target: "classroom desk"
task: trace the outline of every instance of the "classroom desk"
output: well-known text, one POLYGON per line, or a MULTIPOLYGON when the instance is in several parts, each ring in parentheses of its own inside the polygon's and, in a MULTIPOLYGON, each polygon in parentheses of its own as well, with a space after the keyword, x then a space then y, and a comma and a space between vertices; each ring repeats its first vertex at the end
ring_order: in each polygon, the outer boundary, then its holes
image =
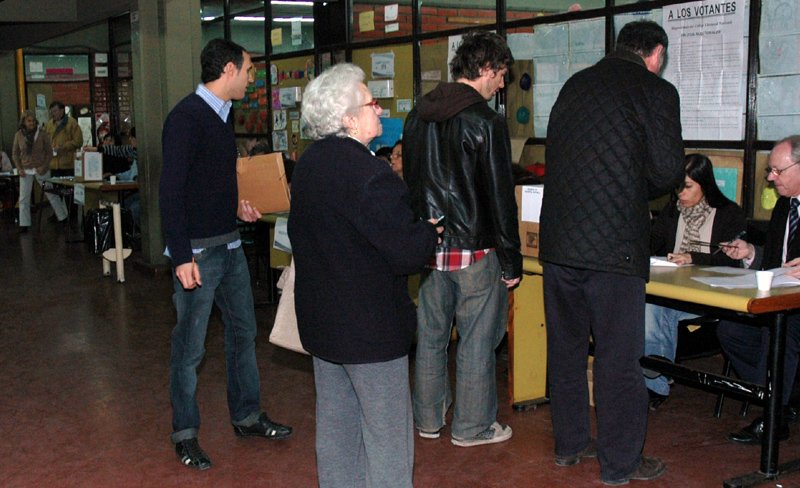
MULTIPOLYGON (((716 391, 731 392, 760 403, 764 404, 765 434, 762 445, 759 471, 725 480, 724 487, 753 486, 774 478, 779 474, 800 469, 800 460, 778 465, 779 442, 777 434, 781 419, 783 364, 786 332, 785 312, 800 308, 800 288, 776 288, 763 293, 755 289, 732 289, 714 288, 691 279, 692 277, 713 274, 695 266, 677 268, 651 268, 650 280, 646 288, 649 301, 672 302, 722 315, 743 314, 770 320, 772 329, 769 353, 769 368, 766 386, 755 385, 644 357, 642 362, 650 368, 662 370, 677 378, 702 385, 716 391)), ((524 361, 532 361, 530 352, 525 345, 534 341, 538 343, 537 349, 545 354, 537 359, 536 371, 541 370, 546 362, 546 344, 544 328, 543 299, 541 283, 542 267, 538 259, 525 257, 523 263, 524 278, 521 283, 532 282, 526 288, 520 287, 515 295, 515 317, 510 336, 513 336, 510 369, 525 367, 524 361), (539 320, 531 324, 526 317, 537 312, 539 320)), ((537 400, 516 395, 518 373, 510 372, 515 381, 509 383, 514 390, 511 397, 515 405, 537 400)), ((539 384, 535 389, 544 393, 545 375, 535 377, 539 384)))

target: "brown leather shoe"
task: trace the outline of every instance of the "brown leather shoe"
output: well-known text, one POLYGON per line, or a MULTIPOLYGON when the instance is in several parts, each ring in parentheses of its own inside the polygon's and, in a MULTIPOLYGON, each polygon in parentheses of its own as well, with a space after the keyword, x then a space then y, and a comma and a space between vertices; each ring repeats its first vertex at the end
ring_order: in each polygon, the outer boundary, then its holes
POLYGON ((602 480, 603 484, 613 486, 623 485, 628 484, 630 480, 653 480, 661 476, 666 470, 666 466, 664 462, 657 458, 650 458, 642 456, 639 467, 632 473, 626 477, 614 480, 602 480))

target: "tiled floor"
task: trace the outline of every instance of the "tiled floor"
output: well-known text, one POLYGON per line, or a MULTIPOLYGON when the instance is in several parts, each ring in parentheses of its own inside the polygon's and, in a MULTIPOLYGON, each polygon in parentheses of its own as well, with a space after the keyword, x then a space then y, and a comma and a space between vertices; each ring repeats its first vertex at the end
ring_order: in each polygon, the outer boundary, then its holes
MULTIPOLYGON (((19 237, 8 218, 0 220, 0 487, 316 487, 314 452, 314 394, 310 358, 272 347, 266 340, 275 309, 268 307, 257 309, 260 331, 258 346, 264 404, 271 417, 295 427, 295 435, 287 441, 242 440, 235 437, 227 418, 220 320, 212 318, 205 361, 200 372, 199 397, 204 421, 199 439, 215 464, 209 471, 197 472, 179 465, 169 441, 171 413, 167 391, 170 332, 174 321, 170 279, 151 276, 134 266, 126 266, 127 282, 122 284, 101 276, 100 258, 90 255, 81 244, 64 244, 63 231, 42 219, 41 227, 19 237)), ((416 440, 415 486, 419 487, 600 487, 598 463, 591 459, 569 469, 554 466, 549 406, 515 413, 507 403, 505 361, 497 363, 501 401, 500 420, 513 426, 514 436, 508 443, 467 449, 452 446, 447 435, 437 440, 416 440)), ((666 474, 657 481, 631 485, 693 487, 721 486, 723 479, 757 469, 760 449, 730 444, 723 437, 754 417, 756 408, 745 421, 737 416, 739 402, 728 401, 722 420, 711 417, 715 397, 677 384, 671 399, 651 416, 645 453, 663 458, 669 466, 666 474)), ((795 426, 795 437, 781 444, 782 461, 800 457, 800 434, 795 426)), ((769 486, 800 486, 800 473, 765 484, 769 486)), ((722 361, 717 356, 700 362, 716 372, 722 361)))

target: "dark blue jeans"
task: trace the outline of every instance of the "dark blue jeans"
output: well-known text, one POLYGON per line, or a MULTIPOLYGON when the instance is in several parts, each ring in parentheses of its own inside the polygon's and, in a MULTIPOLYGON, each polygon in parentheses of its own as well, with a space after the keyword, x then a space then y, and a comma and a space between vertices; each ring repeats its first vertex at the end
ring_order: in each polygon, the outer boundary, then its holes
POLYGON ((173 301, 177 310, 178 321, 172 333, 170 376, 170 392, 173 409, 173 428, 172 441, 176 442, 197 436, 200 423, 200 415, 196 397, 197 369, 204 356, 207 327, 212 305, 216 303, 221 312, 223 322, 227 373, 229 414, 233 423, 247 425, 256 419, 260 413, 260 383, 255 351, 255 339, 257 331, 249 272, 242 248, 228 250, 225 244, 206 249, 194 256, 199 268, 203 286, 186 291, 175 276, 173 301))

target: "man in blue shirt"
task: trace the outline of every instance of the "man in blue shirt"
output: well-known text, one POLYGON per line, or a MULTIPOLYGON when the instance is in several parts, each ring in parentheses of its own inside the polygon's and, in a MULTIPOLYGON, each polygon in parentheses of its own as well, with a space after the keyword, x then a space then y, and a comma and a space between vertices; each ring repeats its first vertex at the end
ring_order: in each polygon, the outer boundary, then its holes
POLYGON ((178 321, 172 333, 170 376, 170 393, 173 410, 173 432, 171 437, 181 464, 202 470, 211 468, 211 461, 197 442, 200 418, 196 396, 197 368, 202 360, 209 316, 214 302, 218 306, 223 321, 227 372, 229 413, 236 435, 283 439, 291 436, 292 428, 273 422, 260 408, 260 382, 255 352, 256 324, 249 272, 238 232, 236 218, 251 223, 262 215, 245 200, 238 201, 236 174, 237 149, 230 110, 231 100, 243 98, 248 84, 252 82, 254 70, 250 55, 238 44, 215 38, 201 52, 202 81, 197 90, 180 101, 168 115, 163 128, 163 162, 159 199, 168 254, 175 268, 173 300, 178 314, 178 321))

